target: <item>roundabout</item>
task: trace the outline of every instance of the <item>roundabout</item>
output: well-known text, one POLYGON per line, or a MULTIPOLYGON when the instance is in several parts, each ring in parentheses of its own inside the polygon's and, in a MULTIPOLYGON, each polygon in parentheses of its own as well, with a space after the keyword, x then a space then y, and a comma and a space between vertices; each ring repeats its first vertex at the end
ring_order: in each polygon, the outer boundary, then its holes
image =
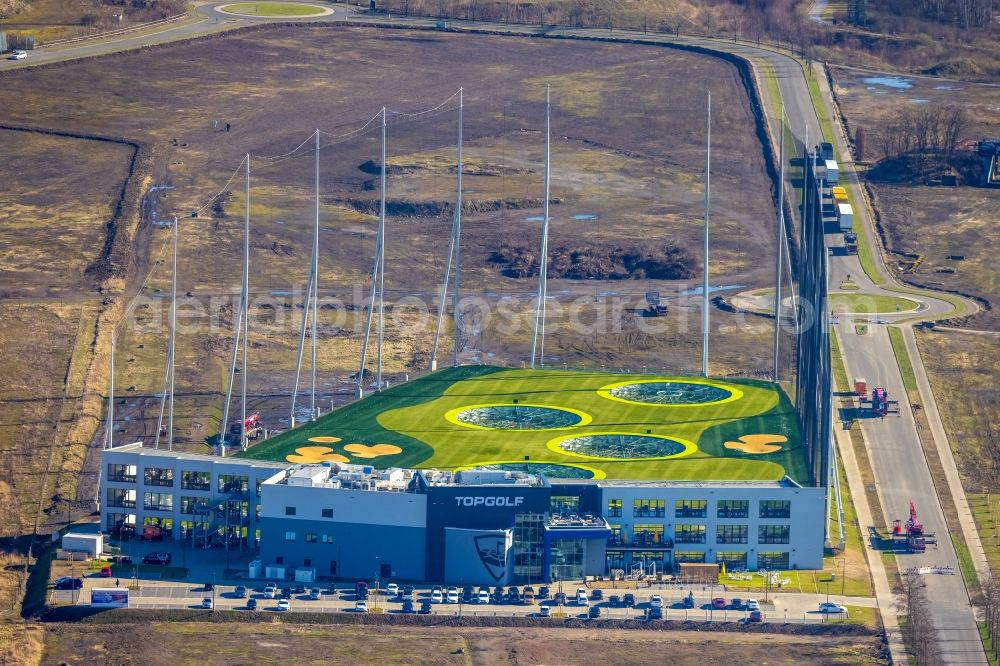
POLYGON ((328 16, 335 12, 332 8, 303 3, 283 2, 271 1, 269 2, 239 2, 220 5, 214 8, 220 13, 243 17, 272 18, 310 18, 328 16))

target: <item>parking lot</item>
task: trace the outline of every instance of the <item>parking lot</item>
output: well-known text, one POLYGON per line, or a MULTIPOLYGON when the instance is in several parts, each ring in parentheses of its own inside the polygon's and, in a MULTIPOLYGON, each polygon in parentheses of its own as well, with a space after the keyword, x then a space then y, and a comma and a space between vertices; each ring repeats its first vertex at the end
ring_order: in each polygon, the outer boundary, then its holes
MULTIPOLYGON (((727 608, 713 608, 708 590, 700 598, 695 591, 694 608, 684 608, 684 602, 689 590, 632 590, 588 588, 586 606, 575 600, 576 587, 563 585, 568 603, 560 606, 552 597, 532 603, 465 603, 459 590, 459 603, 432 602, 432 588, 424 585, 414 589, 412 611, 433 615, 506 616, 542 617, 544 611, 555 617, 589 617, 592 612, 599 612, 599 617, 613 619, 643 618, 653 606, 653 594, 662 598, 662 620, 722 621, 747 621, 751 613, 744 606, 739 609, 732 607, 732 597, 726 597, 727 608), (635 594, 635 606, 623 607, 624 594, 635 594), (612 595, 619 597, 613 604, 612 595)), ((200 583, 141 580, 139 589, 130 591, 129 608, 172 609, 203 609, 204 599, 211 599, 213 608, 220 610, 248 611, 248 600, 254 599, 257 611, 280 612, 277 601, 288 598, 290 612, 355 612, 359 597, 353 585, 298 586, 286 583, 286 596, 280 583, 275 598, 265 598, 264 582, 214 584, 210 590, 200 583), (239 598, 234 591, 241 585, 246 586, 246 598, 239 598), (310 599, 312 589, 320 590, 319 599, 310 599)), ((758 600, 766 622, 817 622, 841 620, 842 616, 817 612, 818 604, 826 600, 825 595, 779 594, 758 600)), ((91 589, 114 586, 114 579, 89 577, 85 579, 83 589, 75 591, 63 590, 53 591, 52 600, 57 603, 89 604, 91 589)), ((404 613, 403 597, 371 592, 365 601, 369 612, 404 613)), ((829 598, 834 603, 873 608, 875 600, 834 595, 829 598)), ((550 597, 558 591, 551 588, 550 597)))

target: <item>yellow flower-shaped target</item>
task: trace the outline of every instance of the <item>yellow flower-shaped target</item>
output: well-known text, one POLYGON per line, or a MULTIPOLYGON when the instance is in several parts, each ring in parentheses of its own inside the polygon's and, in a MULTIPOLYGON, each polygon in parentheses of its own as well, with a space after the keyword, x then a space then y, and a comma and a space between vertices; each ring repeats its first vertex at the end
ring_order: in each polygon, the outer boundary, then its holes
POLYGON ((309 446, 296 449, 296 454, 291 454, 286 456, 286 460, 293 463, 314 464, 324 462, 338 462, 345 463, 350 462, 348 458, 342 455, 336 453, 328 447, 320 446, 309 446))
POLYGON ((388 455, 394 455, 402 452, 401 448, 397 446, 389 444, 375 444, 370 446, 358 443, 352 443, 344 446, 344 450, 352 454, 353 457, 370 459, 388 455))
POLYGON ((336 443, 342 441, 341 438, 333 436, 319 436, 310 438, 309 439, 310 442, 321 443, 336 443))
POLYGON ((760 455, 772 453, 782 449, 781 444, 787 442, 787 437, 782 435, 770 434, 754 434, 741 436, 738 441, 728 441, 724 443, 724 447, 731 450, 736 450, 747 454, 760 455))

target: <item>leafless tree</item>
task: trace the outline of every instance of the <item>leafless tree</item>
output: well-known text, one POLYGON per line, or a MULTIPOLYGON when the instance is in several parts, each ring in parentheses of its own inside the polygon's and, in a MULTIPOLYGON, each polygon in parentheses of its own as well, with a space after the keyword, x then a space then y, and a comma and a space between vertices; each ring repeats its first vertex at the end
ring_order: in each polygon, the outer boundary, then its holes
POLYGON ((937 632, 930 614, 930 605, 927 599, 925 582, 918 574, 903 574, 899 603, 900 610, 906 619, 904 634, 904 643, 908 651, 913 657, 918 666, 936 666, 943 663, 939 645, 937 632))

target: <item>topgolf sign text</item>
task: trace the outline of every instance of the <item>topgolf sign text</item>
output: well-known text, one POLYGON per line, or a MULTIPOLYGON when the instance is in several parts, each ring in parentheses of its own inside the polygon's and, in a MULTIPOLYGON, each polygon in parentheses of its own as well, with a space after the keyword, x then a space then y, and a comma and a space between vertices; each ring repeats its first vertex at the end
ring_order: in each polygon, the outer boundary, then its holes
POLYGON ((524 496, 514 497, 490 496, 458 496, 455 498, 457 506, 472 507, 516 507, 521 506, 524 500, 524 496))

